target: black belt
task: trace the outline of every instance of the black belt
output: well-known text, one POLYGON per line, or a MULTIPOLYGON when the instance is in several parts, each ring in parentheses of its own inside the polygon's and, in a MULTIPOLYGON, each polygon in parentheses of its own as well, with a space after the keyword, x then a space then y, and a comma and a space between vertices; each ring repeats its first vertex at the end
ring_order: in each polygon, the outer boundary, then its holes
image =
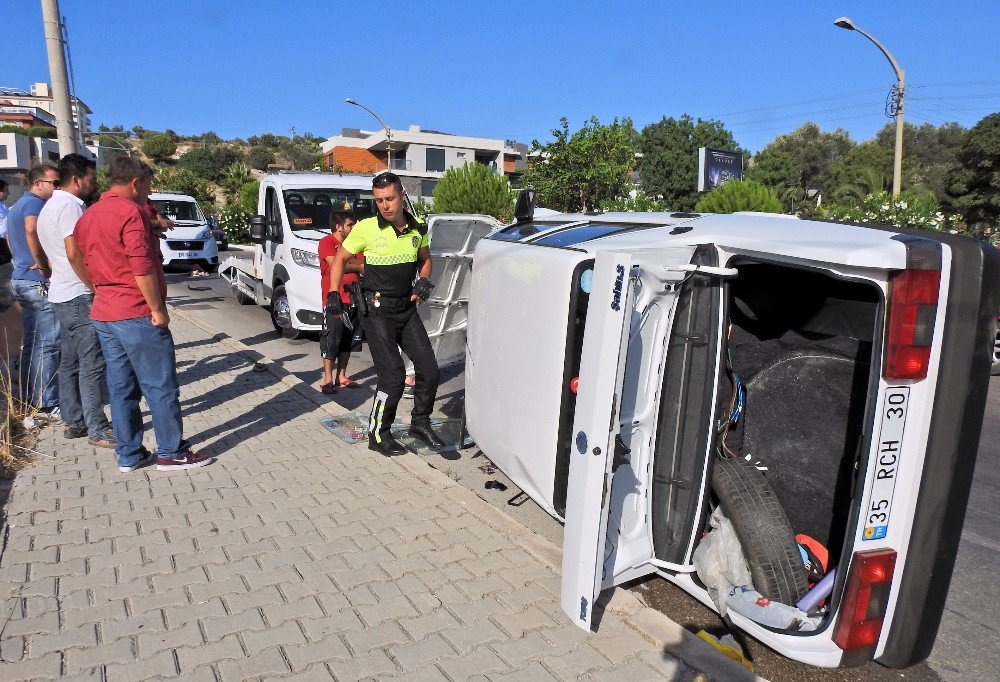
POLYGON ((377 308, 384 308, 393 309, 404 308, 414 303, 407 297, 394 297, 384 296, 376 292, 364 291, 365 299, 369 306, 373 306, 377 308))

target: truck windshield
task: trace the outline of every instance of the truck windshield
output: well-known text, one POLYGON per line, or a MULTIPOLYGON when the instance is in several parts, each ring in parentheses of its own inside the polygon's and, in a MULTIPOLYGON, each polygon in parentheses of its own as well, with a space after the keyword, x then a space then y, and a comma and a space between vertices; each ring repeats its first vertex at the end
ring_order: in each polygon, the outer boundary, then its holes
POLYGON ((199 205, 193 201, 169 199, 153 199, 152 202, 161 214, 176 222, 205 222, 205 217, 199 205))
POLYGON ((308 189, 294 188, 283 191, 285 206, 292 229, 331 229, 331 214, 336 211, 353 211, 359 219, 372 215, 374 211, 374 198, 371 190, 326 188, 308 189))

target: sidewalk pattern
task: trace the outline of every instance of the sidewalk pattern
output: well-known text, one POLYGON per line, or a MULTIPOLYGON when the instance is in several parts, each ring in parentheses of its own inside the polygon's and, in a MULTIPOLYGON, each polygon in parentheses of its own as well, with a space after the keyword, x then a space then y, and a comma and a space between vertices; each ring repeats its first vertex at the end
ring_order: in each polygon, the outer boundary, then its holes
POLYGON ((214 465, 189 472, 140 471, 120 475, 111 452, 62 438, 60 427, 43 431, 38 462, 17 475, 9 500, 0 569, 0 680, 49 678, 231 680, 260 678, 457 680, 461 679, 528 680, 693 678, 694 672, 665 654, 609 612, 597 632, 588 635, 569 623, 558 607, 559 578, 523 548, 397 462, 340 442, 317 423, 324 412, 290 387, 185 320, 174 323, 186 434, 198 448, 220 457, 214 465))

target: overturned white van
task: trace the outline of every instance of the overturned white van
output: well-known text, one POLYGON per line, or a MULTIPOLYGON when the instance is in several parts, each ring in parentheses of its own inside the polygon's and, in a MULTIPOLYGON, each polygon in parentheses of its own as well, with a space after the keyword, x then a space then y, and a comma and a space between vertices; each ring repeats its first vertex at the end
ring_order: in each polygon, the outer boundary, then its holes
POLYGON ((828 550, 833 591, 812 614, 814 629, 769 627, 730 610, 733 624, 788 657, 826 667, 856 665, 872 658, 892 667, 905 667, 928 657, 937 631, 963 523, 985 405, 1000 288, 1000 261, 994 248, 951 234, 827 222, 764 214, 588 214, 535 217, 524 203, 518 222, 483 239, 475 249, 469 312, 466 382, 468 430, 484 453, 537 503, 564 522, 562 607, 575 623, 588 629, 600 590, 656 572, 715 609, 691 559, 717 506, 735 520, 757 592, 792 605, 811 589, 794 535, 805 534, 828 550))

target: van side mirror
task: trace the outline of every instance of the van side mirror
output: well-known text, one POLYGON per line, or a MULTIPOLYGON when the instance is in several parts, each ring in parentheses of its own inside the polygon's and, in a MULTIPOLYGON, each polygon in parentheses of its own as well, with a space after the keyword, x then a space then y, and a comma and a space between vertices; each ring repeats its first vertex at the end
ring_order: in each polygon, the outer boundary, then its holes
POLYGON ((263 244, 265 240, 267 222, 264 216, 257 215, 251 216, 249 225, 250 241, 257 244, 263 244))
POLYGON ((518 196, 515 207, 515 219, 518 224, 532 221, 534 212, 536 192, 531 189, 523 189, 518 196))

